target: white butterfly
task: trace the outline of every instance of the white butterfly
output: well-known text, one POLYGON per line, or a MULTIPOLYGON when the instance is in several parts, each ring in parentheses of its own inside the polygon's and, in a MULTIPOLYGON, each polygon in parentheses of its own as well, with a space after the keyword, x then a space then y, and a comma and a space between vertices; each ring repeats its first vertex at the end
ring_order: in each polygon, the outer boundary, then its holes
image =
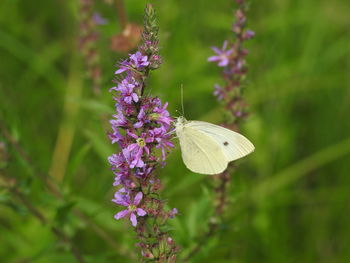
POLYGON ((201 121, 188 121, 183 117, 178 117, 176 124, 176 133, 179 138, 183 161, 188 169, 194 172, 202 174, 218 174, 224 171, 227 167, 229 162, 243 157, 254 151, 255 147, 247 138, 240 134, 220 126, 201 121))

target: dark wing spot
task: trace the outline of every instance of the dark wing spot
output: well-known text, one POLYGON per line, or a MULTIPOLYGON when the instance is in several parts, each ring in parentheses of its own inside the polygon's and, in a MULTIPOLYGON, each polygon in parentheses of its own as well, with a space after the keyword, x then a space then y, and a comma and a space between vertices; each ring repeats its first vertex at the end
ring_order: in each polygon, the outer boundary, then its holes
POLYGON ((226 140, 223 144, 223 145, 227 146, 229 144, 226 140))

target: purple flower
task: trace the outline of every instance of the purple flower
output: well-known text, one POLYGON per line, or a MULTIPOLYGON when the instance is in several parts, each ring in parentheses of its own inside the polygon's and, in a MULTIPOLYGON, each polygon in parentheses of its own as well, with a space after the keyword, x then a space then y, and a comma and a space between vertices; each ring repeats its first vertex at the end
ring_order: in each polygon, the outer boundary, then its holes
POLYGON ((143 56, 141 52, 139 51, 138 51, 134 54, 130 55, 130 62, 133 67, 140 70, 141 69, 149 65, 148 58, 147 56, 143 56))
POLYGON ((125 117, 121 110, 122 109, 117 108, 118 115, 117 113, 117 115, 113 115, 114 119, 115 118, 117 119, 110 120, 110 122, 111 126, 115 128, 118 127, 126 127, 128 125, 128 121, 125 117))
POLYGON ((168 128, 173 120, 170 116, 169 112, 166 109, 168 105, 168 103, 163 104, 163 108, 161 105, 155 107, 152 114, 151 113, 151 118, 161 124, 166 126, 166 128, 168 128))
POLYGON ((178 211, 177 208, 173 208, 169 213, 169 217, 172 218, 174 218, 177 213, 178 215, 178 211))
POLYGON ((127 134, 136 140, 136 142, 132 144, 130 144, 127 148, 123 149, 123 153, 131 168, 137 167, 141 168, 145 165, 142 159, 141 159, 143 154, 145 153, 148 155, 150 154, 150 150, 147 144, 152 142, 155 140, 151 137, 147 137, 147 133, 142 133, 140 137, 133 133, 127 130, 127 134))
POLYGON ((122 184, 122 178, 123 174, 119 173, 117 173, 114 179, 113 186, 117 186, 121 184, 122 184))
POLYGON ((123 101, 128 104, 131 104, 134 100, 134 102, 138 102, 139 100, 139 98, 136 92, 134 92, 134 88, 138 86, 139 85, 134 78, 133 78, 129 76, 127 78, 123 79, 121 83, 119 83, 117 88, 115 89, 121 92, 120 96, 121 96, 122 101, 123 101))
POLYGON ((213 95, 217 97, 218 100, 223 100, 225 93, 224 95, 224 91, 223 89, 220 85, 216 84, 214 86, 214 90, 213 95))
MULTIPOLYGON (((113 186, 123 185, 125 187, 132 188, 136 187, 135 186, 133 182, 130 178, 130 171, 126 169, 120 169, 122 170, 118 172, 114 171, 114 175, 115 174, 113 186)), ((128 164, 127 166, 129 167, 128 164)))
POLYGON ((131 65, 130 64, 128 61, 129 60, 125 60, 121 62, 120 61, 119 66, 120 68, 116 71, 115 72, 116 76, 118 74, 120 74, 126 71, 130 70, 131 65))
POLYGON ((129 196, 122 193, 118 192, 116 192, 115 197, 112 201, 120 205, 127 207, 127 209, 121 211, 115 215, 115 219, 119 220, 121 218, 129 217, 131 222, 134 227, 136 227, 137 223, 137 218, 135 214, 135 213, 139 216, 144 216, 148 213, 141 208, 136 207, 139 205, 141 201, 143 196, 142 192, 138 192, 133 201, 131 201, 129 196))
POLYGON ((138 167, 140 168, 145 166, 145 164, 141 158, 141 156, 138 156, 127 148, 125 148, 121 150, 128 163, 130 168, 132 169, 133 168, 138 167))
POLYGON ((125 162, 125 158, 119 153, 120 154, 112 154, 112 155, 108 157, 108 160, 111 165, 113 169, 117 169, 125 162))
POLYGON ((153 167, 145 166, 141 168, 136 168, 135 174, 137 177, 144 178, 148 176, 154 169, 153 167))
POLYGON ((114 171, 119 170, 119 172, 115 172, 116 175, 119 176, 121 175, 119 174, 128 175, 128 172, 129 166, 123 154, 121 153, 117 153, 119 154, 114 154, 108 157, 108 160, 111 166, 111 169, 114 171))
POLYGON ((117 127, 113 127, 112 125, 113 132, 108 134, 109 137, 112 143, 113 144, 117 142, 121 145, 122 145, 126 142, 126 138, 122 135, 120 133, 117 127))
POLYGON ((98 25, 104 25, 108 24, 108 20, 101 16, 101 14, 97 12, 95 12, 92 17, 94 22, 98 25))
POLYGON ((130 71, 132 67, 133 68, 140 71, 141 70, 145 67, 147 67, 150 63, 148 60, 148 56, 143 56, 141 52, 139 51, 138 51, 134 54, 129 54, 129 59, 127 60, 122 61, 119 65, 120 68, 116 71, 115 70, 115 74, 119 74, 124 72, 126 71, 130 71))
POLYGON ((223 67, 224 67, 228 65, 230 60, 230 56, 233 52, 233 49, 226 50, 228 43, 229 42, 225 41, 221 50, 220 49, 216 47, 212 47, 212 48, 217 55, 218 56, 212 56, 208 58, 208 61, 213 62, 218 62, 218 66, 223 67))
POLYGON ((150 131, 150 133, 154 139, 154 140, 157 144, 156 148, 160 148, 162 152, 162 159, 165 160, 166 158, 166 150, 169 150, 174 147, 174 144, 169 140, 171 136, 171 134, 166 132, 166 130, 161 127, 162 128, 156 128, 150 131))
POLYGON ((248 30, 245 31, 243 35, 243 38, 246 40, 248 40, 254 37, 255 36, 255 32, 252 32, 254 31, 248 29, 248 30))
POLYGON ((141 128, 147 121, 148 123, 148 119, 146 114, 143 108, 142 107, 137 117, 138 120, 139 121, 134 124, 135 129, 136 128, 141 128))

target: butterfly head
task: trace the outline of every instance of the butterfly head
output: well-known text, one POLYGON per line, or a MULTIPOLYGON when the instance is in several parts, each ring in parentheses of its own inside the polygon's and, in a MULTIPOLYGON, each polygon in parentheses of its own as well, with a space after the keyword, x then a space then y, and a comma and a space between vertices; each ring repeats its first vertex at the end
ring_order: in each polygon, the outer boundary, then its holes
POLYGON ((178 117, 176 122, 176 126, 180 126, 185 124, 187 121, 183 116, 179 116, 181 117, 178 117))
POLYGON ((177 118, 175 125, 177 131, 182 130, 184 126, 187 121, 183 116, 181 116, 177 118))

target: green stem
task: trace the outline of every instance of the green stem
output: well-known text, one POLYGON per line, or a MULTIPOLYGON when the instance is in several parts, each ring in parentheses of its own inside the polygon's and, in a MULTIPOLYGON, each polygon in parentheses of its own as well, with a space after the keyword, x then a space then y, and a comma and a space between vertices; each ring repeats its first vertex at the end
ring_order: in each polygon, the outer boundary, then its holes
POLYGON ((77 56, 73 55, 72 60, 70 66, 70 71, 68 81, 67 80, 66 92, 63 109, 63 117, 60 125, 55 147, 51 165, 49 172, 50 176, 55 179, 58 183, 62 183, 66 172, 66 168, 72 145, 76 128, 78 112, 79 112, 79 104, 77 101, 81 100, 82 90, 81 69, 79 61, 77 56))

